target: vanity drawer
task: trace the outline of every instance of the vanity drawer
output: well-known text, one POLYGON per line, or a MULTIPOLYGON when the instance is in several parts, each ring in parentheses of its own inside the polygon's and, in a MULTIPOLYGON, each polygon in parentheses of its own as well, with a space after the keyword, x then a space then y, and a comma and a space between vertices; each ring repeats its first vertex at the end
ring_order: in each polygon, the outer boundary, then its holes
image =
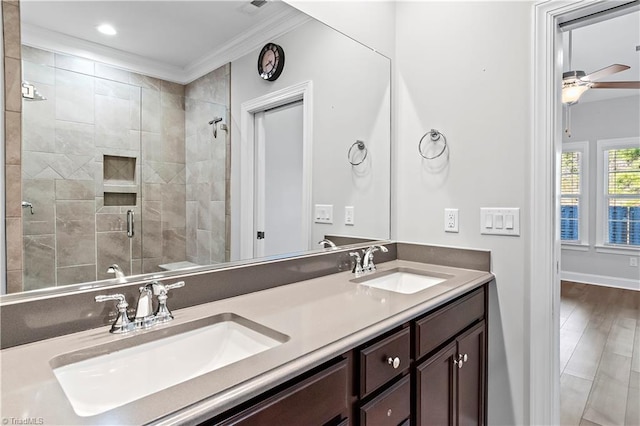
POLYGON ((360 426, 384 426, 382 425, 397 426, 410 417, 411 398, 410 391, 410 376, 408 375, 368 403, 361 407, 360 412, 360 426))
POLYGON ((416 331, 415 336, 416 354, 416 359, 418 359, 435 349, 457 334, 475 321, 484 317, 485 313, 485 292, 483 287, 469 295, 415 322, 416 331))
POLYGON ((348 378, 349 372, 347 360, 343 360, 331 366, 259 403, 222 422, 208 423, 220 426, 259 426, 282 425, 322 425, 340 418, 345 418, 348 413, 348 378))
POLYGON ((410 329, 408 327, 360 351, 360 396, 363 397, 406 370, 410 364, 410 329))

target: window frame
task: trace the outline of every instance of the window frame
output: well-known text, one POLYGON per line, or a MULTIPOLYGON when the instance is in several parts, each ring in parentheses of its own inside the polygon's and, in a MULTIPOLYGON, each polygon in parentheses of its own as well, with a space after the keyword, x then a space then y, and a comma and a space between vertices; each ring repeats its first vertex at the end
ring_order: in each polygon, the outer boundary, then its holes
MULTIPOLYGON (((562 142, 562 154, 569 152, 579 152, 581 156, 580 183, 579 194, 563 195, 561 185, 559 191, 560 205, 562 205, 562 198, 578 198, 578 240, 561 240, 561 245, 565 248, 588 246, 589 240, 588 232, 589 228, 589 165, 590 161, 589 152, 589 141, 562 142)), ((562 172, 560 167, 560 184, 561 184, 562 172)))
POLYGON ((607 193, 608 171, 608 157, 604 155, 606 151, 621 149, 636 148, 640 148, 640 137, 628 137, 622 138, 597 140, 597 188, 596 211, 596 251, 603 253, 611 253, 613 254, 623 252, 640 252, 640 246, 624 244, 614 244, 608 242, 608 201, 610 197, 607 193))

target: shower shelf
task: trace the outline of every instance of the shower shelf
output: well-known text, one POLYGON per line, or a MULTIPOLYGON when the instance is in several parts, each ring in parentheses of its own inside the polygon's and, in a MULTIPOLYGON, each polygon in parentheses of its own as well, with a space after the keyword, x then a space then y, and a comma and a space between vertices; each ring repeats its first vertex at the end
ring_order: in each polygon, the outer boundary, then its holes
POLYGON ((106 181, 103 185, 104 192, 121 193, 138 193, 138 185, 129 183, 110 183, 112 182, 106 183, 106 181))
POLYGON ((103 162, 103 184, 104 206, 132 206, 136 205, 139 192, 139 186, 136 182, 136 158, 113 155, 104 155, 103 162))

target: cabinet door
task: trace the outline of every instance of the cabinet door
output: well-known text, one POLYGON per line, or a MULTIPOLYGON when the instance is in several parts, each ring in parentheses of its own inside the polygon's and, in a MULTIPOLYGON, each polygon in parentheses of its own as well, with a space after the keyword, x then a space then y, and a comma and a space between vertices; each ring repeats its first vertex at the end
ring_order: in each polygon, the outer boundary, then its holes
POLYGON ((485 337, 485 321, 482 322, 459 337, 457 338, 458 346, 458 356, 463 359, 462 367, 457 369, 458 377, 458 424, 461 426, 467 426, 484 425, 484 415, 485 371, 486 342, 485 337))
POLYGON ((416 368, 416 426, 423 426, 432 425, 437 426, 454 425, 456 420, 454 410, 456 406, 456 383, 455 376, 457 368, 453 362, 456 355, 456 342, 453 342, 426 360, 416 368))

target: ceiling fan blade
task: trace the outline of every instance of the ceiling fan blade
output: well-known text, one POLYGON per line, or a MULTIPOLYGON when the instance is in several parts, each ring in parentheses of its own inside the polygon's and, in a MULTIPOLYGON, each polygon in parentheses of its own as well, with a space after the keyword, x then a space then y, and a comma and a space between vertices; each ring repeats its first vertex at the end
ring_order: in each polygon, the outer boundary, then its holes
POLYGON ((594 81, 619 72, 629 69, 630 67, 626 65, 618 64, 614 64, 599 70, 580 78, 580 80, 585 81, 594 81))
POLYGON ((640 81, 618 81, 614 82, 596 82, 591 84, 591 88, 607 88, 614 89, 612 88, 623 89, 640 89, 640 81))

